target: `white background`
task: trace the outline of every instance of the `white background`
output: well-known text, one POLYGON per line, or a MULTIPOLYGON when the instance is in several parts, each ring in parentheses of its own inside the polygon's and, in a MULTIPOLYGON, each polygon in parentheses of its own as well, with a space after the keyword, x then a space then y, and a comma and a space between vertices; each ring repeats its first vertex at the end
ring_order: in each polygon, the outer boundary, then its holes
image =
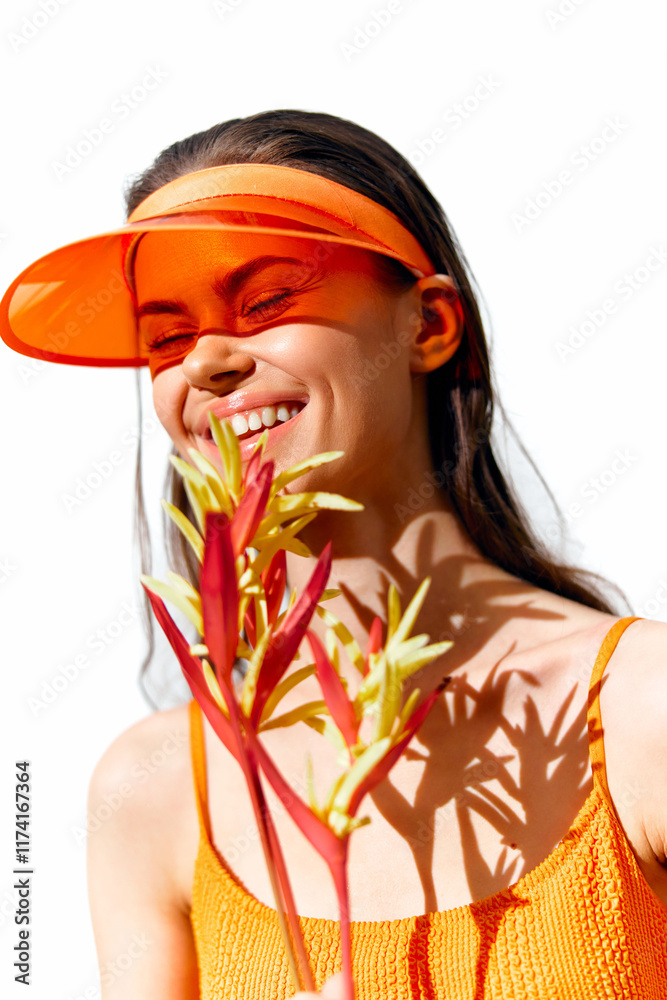
MULTIPOLYGON (((123 222, 122 186, 170 143, 224 120, 280 107, 327 111, 375 130, 416 164, 454 226, 482 293, 501 398, 521 439, 563 508, 578 501, 580 514, 570 521, 568 553, 580 563, 621 585, 637 614, 667 620, 667 548, 665 542, 665 406, 667 259, 629 295, 614 289, 647 260, 653 247, 667 251, 664 53, 665 15, 653 1, 521 0, 445 3, 440 0, 402 0, 380 31, 372 15, 388 2, 268 0, 213 2, 12 2, 1 13, 3 132, 0 269, 2 291, 30 261, 62 244, 123 222), (105 116, 115 127, 89 155, 59 179, 53 166, 105 116), (610 296, 618 308, 564 359, 556 349, 610 296), (161 81, 125 114, 115 110, 151 69, 161 81), (608 118, 617 122, 618 134, 583 167, 581 148, 601 136, 608 118), (544 191, 567 168, 573 182, 551 198, 544 191), (541 193, 535 219, 519 228, 515 219, 541 193), (623 472, 609 472, 618 449, 631 457, 623 472), (608 485, 602 493, 588 482, 603 473, 608 485)), ((4 821, 0 838, 0 979, 3 996, 26 996, 12 981, 14 927, 12 795, 13 760, 32 760, 34 806, 33 987, 34 1000, 93 1000, 100 996, 87 903, 83 828, 87 785, 94 763, 117 734, 149 711, 136 682, 145 642, 137 617, 116 629, 123 605, 137 602, 139 568, 132 546, 136 405, 133 371, 33 364, 0 344, 2 409, 2 528, 0 536, 3 682, 1 788, 4 821), (116 449, 123 457, 110 476, 69 512, 63 498, 116 449), (47 706, 30 706, 81 652, 89 659, 47 706), (118 635, 96 654, 88 643, 99 628, 118 635)), ((148 373, 144 370, 146 485, 153 521, 157 516, 169 442, 153 414, 148 373)), ((547 534, 555 522, 534 477, 509 449, 525 500, 547 534)))

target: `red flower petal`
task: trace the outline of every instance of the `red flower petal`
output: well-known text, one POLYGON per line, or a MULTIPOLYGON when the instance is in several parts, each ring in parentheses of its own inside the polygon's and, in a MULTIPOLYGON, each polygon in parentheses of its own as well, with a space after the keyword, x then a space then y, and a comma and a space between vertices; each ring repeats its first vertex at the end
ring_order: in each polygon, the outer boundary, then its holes
POLYGON ((252 482, 256 478, 257 474, 261 468, 261 462, 262 460, 258 450, 255 450, 251 456, 247 466, 244 478, 244 487, 247 488, 252 482))
POLYGON ((269 622, 275 622, 279 614, 286 587, 286 553, 284 549, 279 549, 274 555, 269 564, 264 569, 260 575, 265 589, 267 600, 267 617, 269 622))
MULTIPOLYGON (((264 587, 267 605, 267 619, 269 623, 274 623, 278 617, 286 586, 286 554, 284 549, 279 549, 274 555, 270 562, 260 573, 260 578, 264 587)), ((244 614, 244 626, 249 644, 254 648, 256 644, 256 615, 254 599, 248 605, 244 614)))
POLYGON ((238 759, 237 746, 230 724, 218 707, 209 689, 203 671, 203 665, 199 658, 190 653, 188 643, 167 611, 163 600, 142 584, 148 595, 154 613, 179 661, 189 687, 220 739, 233 756, 238 759))
POLYGON ((208 511, 206 515, 203 563, 200 572, 200 590, 202 606, 204 641, 208 648, 214 669, 219 678, 229 678, 235 660, 239 637, 238 626, 238 591, 230 521, 224 513, 208 511))
POLYGON ((334 722, 342 734, 348 747, 354 746, 357 741, 359 722, 356 717, 353 705, 348 696, 339 676, 330 660, 324 647, 316 634, 309 629, 306 634, 316 663, 317 674, 326 703, 334 722))
POLYGON ((380 617, 376 615, 369 631, 366 654, 366 674, 368 671, 368 661, 371 653, 377 653, 380 649, 382 645, 382 621, 380 617))
POLYGON ((314 570, 302 593, 286 614, 281 624, 269 641, 258 676, 256 693, 250 718, 253 725, 257 725, 266 701, 294 658, 327 582, 331 567, 331 553, 332 543, 328 542, 319 557, 314 570))
POLYGON ((247 731, 249 742, 267 779, 300 830, 330 866, 338 864, 344 853, 344 842, 333 833, 326 823, 313 813, 288 784, 259 740, 252 729, 249 726, 247 731))
POLYGON ((274 461, 267 461, 260 469, 253 481, 246 487, 238 507, 234 513, 231 521, 232 541, 235 555, 243 554, 251 541, 265 515, 271 487, 274 468, 274 461))

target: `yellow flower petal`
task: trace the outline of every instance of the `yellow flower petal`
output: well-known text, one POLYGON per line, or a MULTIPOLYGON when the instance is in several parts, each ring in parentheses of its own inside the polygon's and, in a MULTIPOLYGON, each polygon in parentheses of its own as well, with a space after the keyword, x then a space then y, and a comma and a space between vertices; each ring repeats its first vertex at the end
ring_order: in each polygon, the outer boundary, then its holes
POLYGON ((217 502, 217 506, 215 509, 222 511, 231 519, 233 512, 233 506, 225 483, 217 469, 210 461, 195 448, 188 448, 188 451, 194 463, 205 478, 213 496, 217 502))
POLYGON ((397 627, 400 620, 400 603, 397 589, 392 581, 389 588, 388 599, 388 618, 386 644, 388 644, 393 634, 397 627))
POLYGON ((342 773, 332 782, 328 791, 322 810, 323 814, 328 817, 332 807, 334 800, 340 789, 342 783, 345 777, 345 773, 342 773))
POLYGON ((332 810, 327 819, 328 824, 330 828, 338 837, 342 839, 347 836, 354 830, 370 822, 370 817, 353 818, 341 813, 332 810))
POLYGON ((320 602, 330 599, 334 597, 340 596, 342 592, 339 588, 326 588, 322 593, 320 598, 320 602))
POLYGON ((330 611, 317 604, 316 611, 321 618, 329 625, 334 633, 340 640, 350 660, 360 673, 363 673, 365 669, 365 661, 358 644, 344 624, 330 611))
POLYGON ((213 412, 209 411, 209 423, 213 439, 217 446, 221 457, 225 484, 229 492, 231 480, 230 472, 231 468, 232 460, 226 432, 223 428, 223 425, 213 412))
POLYGON ((398 718, 394 738, 398 739, 405 728, 408 719, 412 713, 419 699, 420 693, 420 689, 414 689, 408 697, 398 718))
POLYGON ((309 804, 312 812, 321 817, 321 811, 317 800, 315 788, 312 761, 310 754, 306 754, 306 785, 309 804))
POLYGON ((245 716, 249 718, 255 696, 257 681, 266 649, 272 633, 271 628, 266 628, 263 633, 254 650, 243 681, 242 691, 240 701, 241 709, 245 716))
POLYGON ((206 659, 203 662, 203 671, 207 684, 212 695, 218 706, 227 719, 229 719, 229 713, 217 679, 210 663, 206 659))
POLYGON ((413 596, 405 611, 401 620, 391 638, 391 642, 399 642, 404 640, 410 632, 414 625, 416 619, 424 601, 431 582, 431 577, 426 576, 413 596))
POLYGON ((385 737, 377 742, 371 743, 357 759, 346 774, 332 803, 332 809, 343 814, 347 813, 351 797, 361 782, 384 756, 391 746, 391 737, 385 737))
POLYGON ((268 428, 265 428, 258 439, 253 450, 253 455, 259 453, 259 459, 260 465, 262 464, 263 456, 264 449, 268 439, 268 428))
POLYGON ((233 429, 230 420, 224 419, 221 424, 223 431, 226 435, 229 459, 229 474, 228 487, 231 494, 238 501, 241 495, 241 461, 239 440, 233 429))
MULTIPOLYGON (((269 563, 277 551, 282 548, 287 548, 291 538, 317 516, 316 512, 297 520, 268 539, 260 533, 262 526, 253 540, 259 552, 257 556, 253 558, 250 565, 258 576, 269 563)), ((305 547, 299 539, 298 545, 305 547)), ((311 554, 309 549, 306 554, 311 554)))
POLYGON ((195 516, 202 538, 205 534, 205 515, 206 507, 205 498, 202 498, 200 489, 192 484, 192 482, 184 478, 183 482, 183 486, 195 516))
POLYGON ((401 699, 401 686, 395 665, 389 657, 386 661, 386 668, 382 675, 376 707, 375 725, 372 740, 376 742, 391 735, 392 726, 398 713, 401 699))
POLYGON ((258 727, 259 731, 263 731, 275 728, 290 726, 300 721, 307 722, 312 717, 327 710, 326 702, 322 700, 308 702, 281 715, 270 719, 258 727))
POLYGON ((140 579, 151 591, 171 603, 182 612, 195 627, 201 636, 203 632, 203 619, 201 611, 194 607, 193 603, 183 593, 172 586, 147 575, 141 574, 140 579))
POLYGON ((260 718, 260 722, 268 720, 283 697, 301 682, 314 674, 315 670, 315 664, 311 663, 289 674, 278 683, 267 700, 264 707, 260 718))
POLYGON ((198 530, 180 510, 172 504, 163 498, 161 502, 162 507, 168 514, 177 526, 191 546, 195 553, 200 564, 203 562, 204 542, 202 537, 198 530))
POLYGON ((236 656, 245 659, 250 660, 252 656, 253 651, 251 647, 240 637, 239 642, 237 647, 236 656))
POLYGON ((401 679, 404 680, 418 669, 435 659, 450 648, 453 644, 452 640, 427 646, 420 650, 406 656, 401 655, 397 661, 399 668, 401 679))
POLYGON ((201 601, 199 592, 193 586, 190 582, 182 576, 172 571, 167 570, 166 575, 174 587, 180 591, 192 601, 195 606, 201 608, 201 601))
POLYGON ((279 495, 273 497, 268 506, 269 510, 280 512, 289 511, 295 513, 304 513, 314 509, 355 510, 364 510, 364 505, 337 494, 317 491, 297 494, 279 495))
POLYGON ((272 490, 275 493, 295 479, 321 465, 329 462, 343 455, 344 451, 329 451, 331 452, 320 453, 310 458, 297 463, 278 475, 273 482, 272 490))
POLYGON ((344 753, 349 757, 347 750, 347 746, 341 732, 330 717, 326 716, 314 716, 303 720, 308 726, 327 738, 339 753, 344 753))

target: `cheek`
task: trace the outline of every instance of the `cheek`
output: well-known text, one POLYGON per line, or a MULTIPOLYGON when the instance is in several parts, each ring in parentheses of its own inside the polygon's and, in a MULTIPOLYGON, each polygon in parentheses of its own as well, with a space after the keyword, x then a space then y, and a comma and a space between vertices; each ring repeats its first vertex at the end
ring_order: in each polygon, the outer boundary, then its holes
POLYGON ((181 418, 183 393, 183 379, 180 373, 180 368, 176 367, 164 370, 153 379, 152 388, 152 395, 155 412, 158 419, 171 438, 177 443, 185 436, 181 418))

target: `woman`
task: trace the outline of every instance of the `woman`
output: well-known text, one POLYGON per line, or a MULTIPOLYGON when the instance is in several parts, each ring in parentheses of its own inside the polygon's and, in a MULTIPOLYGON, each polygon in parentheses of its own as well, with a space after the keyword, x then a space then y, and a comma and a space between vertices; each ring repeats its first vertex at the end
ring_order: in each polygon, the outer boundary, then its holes
MULTIPOLYGON (((341 449, 345 455, 302 476, 292 489, 334 491, 364 504, 362 512, 322 511, 300 534, 315 557, 286 556, 289 585, 301 591, 325 542, 333 540, 331 585, 342 593, 327 604, 364 649, 374 615, 386 618, 386 595, 393 581, 405 606, 424 577, 432 581, 416 625, 434 641, 451 638, 455 645, 413 679, 425 695, 447 674, 452 679, 406 754, 365 805, 372 822, 353 834, 349 868, 357 997, 661 997, 667 988, 667 780, 665 776, 665 624, 618 614, 588 573, 556 563, 537 540, 493 457, 491 433, 494 400, 483 328, 464 260, 442 210, 408 163, 380 138, 347 121, 320 113, 274 111, 224 123, 167 148, 128 191, 129 218, 206 209, 209 229, 145 231, 123 242, 123 287, 106 316, 131 297, 138 351, 111 340, 101 349, 102 327, 63 328, 52 361, 104 364, 150 363, 155 410, 183 459, 191 446, 221 464, 207 433, 209 410, 232 419, 246 461, 263 425, 271 427, 265 454, 281 470, 314 453, 341 449), (240 179, 252 179, 241 199, 236 231, 216 229, 239 190, 240 179), (263 213, 247 193, 266 175, 276 185, 263 213), (350 222, 369 210, 364 239, 350 222), (319 222, 302 203, 312 186, 319 222)), ((89 841, 90 900, 105 998, 280 997, 291 994, 259 840, 239 769, 192 703, 152 714, 123 733, 102 756, 91 781, 89 808, 93 813, 124 785, 123 804, 89 841), (170 741, 174 749, 141 787, 131 787, 132 768, 170 741)), ((340 968, 336 899, 325 868, 282 808, 274 811, 318 988, 340 968)), ((334 774, 324 740, 300 726, 266 733, 266 744, 283 771, 299 789, 307 750, 323 788, 334 774)), ((172 500, 191 516, 181 484, 172 475, 172 500)), ((17 351, 47 351, 4 334, 17 351)), ((311 628, 323 638, 326 625, 315 616, 311 628)), ((317 694, 305 681, 297 700, 317 694)), ((335 980, 323 994, 336 999, 335 980)))

